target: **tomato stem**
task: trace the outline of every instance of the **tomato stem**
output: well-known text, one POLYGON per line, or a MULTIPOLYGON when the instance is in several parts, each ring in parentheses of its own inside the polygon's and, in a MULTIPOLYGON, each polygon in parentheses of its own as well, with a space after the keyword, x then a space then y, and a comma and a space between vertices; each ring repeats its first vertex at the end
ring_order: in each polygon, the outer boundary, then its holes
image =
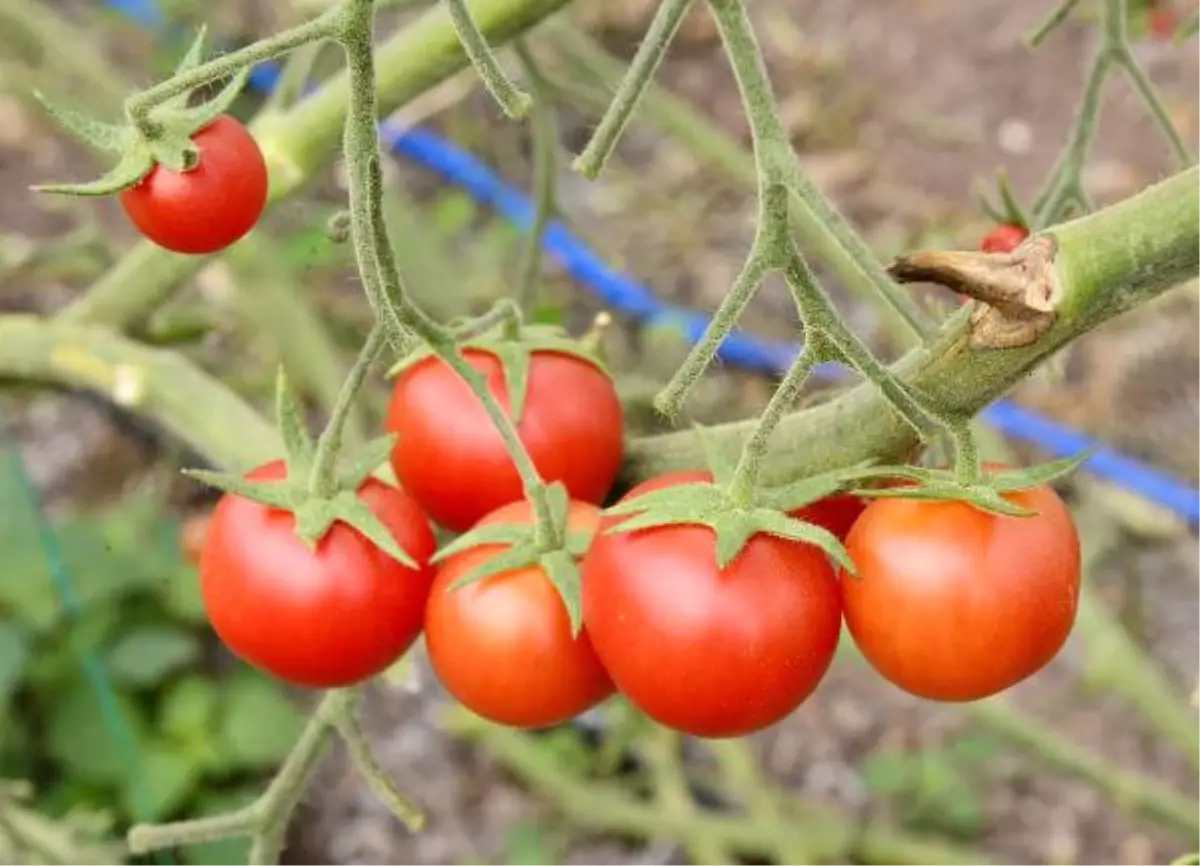
POLYGON ((324 499, 332 496, 336 490, 336 477, 337 459, 341 448, 346 425, 353 411, 355 401, 371 367, 380 355, 387 342, 384 328, 377 322, 372 328, 353 365, 342 385, 327 423, 317 442, 315 454, 309 480, 309 490, 313 496, 324 499))
POLYGON ((948 435, 952 448, 955 480, 965 486, 977 484, 982 477, 982 467, 981 460, 970 421, 965 420, 952 425, 948 430, 948 435))
POLYGON ((660 65, 683 19, 691 4, 691 0, 664 0, 659 6, 616 92, 584 149, 572 163, 573 168, 589 179, 595 179, 615 148, 616 144, 660 65))
POLYGON ((517 298, 520 310, 527 316, 532 316, 536 307, 543 262, 542 243, 546 228, 556 206, 556 187, 558 132, 553 105, 550 100, 547 83, 530 49, 523 39, 517 39, 514 44, 516 55, 520 61, 534 96, 532 111, 535 212, 519 265, 517 298))
POLYGON ((162 127, 150 117, 151 110, 158 105, 186 94, 199 87, 234 75, 246 68, 287 53, 306 44, 334 37, 339 19, 340 9, 336 7, 321 15, 294 28, 283 31, 190 69, 133 96, 125 103, 126 114, 148 140, 153 140, 162 134, 162 127))
POLYGON ((415 336, 462 378, 482 405, 504 441, 535 513, 537 537, 547 550, 562 546, 562 531, 555 520, 543 482, 512 421, 490 391, 485 378, 468 363, 457 346, 454 332, 439 325, 410 298, 404 287, 394 255, 383 210, 383 182, 377 133, 373 34, 375 5, 371 0, 345 0, 338 35, 347 59, 350 97, 345 124, 345 156, 348 168, 351 236, 363 285, 381 323, 394 342, 406 342, 415 336))
POLYGON ((490 94, 509 118, 520 119, 528 113, 532 102, 531 98, 517 87, 504 73, 486 39, 475 22, 465 0, 443 0, 454 28, 464 51, 490 94))

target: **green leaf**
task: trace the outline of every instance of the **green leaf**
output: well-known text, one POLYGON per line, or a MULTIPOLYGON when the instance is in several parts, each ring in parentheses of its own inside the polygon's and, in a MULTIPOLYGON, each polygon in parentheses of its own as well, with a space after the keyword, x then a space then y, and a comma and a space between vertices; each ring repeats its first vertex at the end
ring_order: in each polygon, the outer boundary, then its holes
POLYGON ((896 794, 909 790, 913 785, 919 773, 919 766, 916 759, 904 752, 892 750, 872 753, 860 768, 864 782, 871 790, 881 794, 896 794))
POLYGON ((363 500, 354 491, 342 491, 329 501, 335 518, 352 527, 390 556, 408 568, 417 569, 418 565, 413 559, 398 543, 390 531, 363 500))
POLYGON ((66 131, 80 141, 105 151, 114 152, 122 152, 130 136, 130 127, 95 120, 75 110, 57 104, 35 89, 32 93, 56 122, 66 131))
MULTIPOLYGON (((70 681, 58 695, 52 708, 46 735, 49 754, 59 764, 64 775, 76 777, 86 782, 98 784, 120 783, 129 770, 125 757, 107 732, 102 707, 89 685, 81 676, 70 681)), ((117 711, 137 736, 144 726, 132 701, 120 693, 117 697, 117 711)))
POLYGON ((500 544, 511 546, 522 544, 532 544, 535 530, 528 524, 508 524, 498 523, 478 526, 459 536, 438 550, 432 558, 431 563, 440 563, 453 556, 476 547, 489 544, 500 544))
POLYGON ((163 697, 159 710, 158 725, 165 735, 181 742, 207 734, 211 731, 220 695, 213 681, 201 675, 193 675, 184 678, 173 684, 163 697))
POLYGON ((531 565, 538 562, 540 554, 535 545, 530 542, 526 544, 518 544, 484 561, 449 586, 446 591, 453 591, 491 576, 531 565))
POLYGON ((4 716, 9 699, 20 683, 24 675, 26 664, 30 656, 28 640, 24 632, 12 623, 0 621, 0 717, 4 716))
POLYGON ((398 434, 391 433, 376 438, 354 449, 353 453, 347 455, 344 465, 340 466, 337 474, 339 487, 356 490, 366 478, 387 461, 398 439, 398 434))
POLYGON ((201 779, 201 768, 176 746, 165 742, 152 742, 143 748, 140 759, 138 776, 128 776, 124 791, 126 807, 130 814, 139 814, 139 804, 142 809, 150 809, 149 813, 138 815, 141 820, 153 822, 171 816, 183 806, 201 779))
POLYGON ((510 416, 514 423, 519 423, 523 415, 528 390, 530 357, 528 349, 520 343, 512 342, 496 342, 489 347, 501 364, 508 393, 510 408, 510 416))
POLYGON ((108 666, 114 678, 121 682, 137 687, 149 687, 157 684, 168 675, 197 661, 201 651, 199 639, 194 633, 165 625, 147 625, 130 631, 121 638, 107 655, 108 666))
POLYGON ((232 679, 223 697, 218 728, 223 751, 229 756, 231 764, 242 769, 269 769, 283 760, 292 748, 304 725, 304 716, 285 696, 280 686, 256 673, 245 672, 232 679))
POLYGON ((276 423, 284 445, 289 477, 298 478, 306 476, 311 466, 315 453, 315 445, 303 418, 297 398, 290 384, 284 366, 280 365, 277 372, 276 383, 276 423))
POLYGON ((207 622, 207 616, 200 584, 194 569, 186 568, 172 574, 165 585, 162 600, 165 609, 172 615, 190 624, 197 625, 207 622))
POLYGON ((124 150, 118 163, 109 171, 96 180, 80 183, 59 183, 36 185, 30 188, 39 193, 59 194, 79 196, 107 196, 115 194, 137 185, 154 167, 155 162, 148 148, 132 146, 124 150))
POLYGON ((577 636, 582 628, 581 597, 581 577, 579 568, 572 556, 567 551, 552 551, 540 557, 538 562, 561 597, 567 611, 573 637, 577 636))

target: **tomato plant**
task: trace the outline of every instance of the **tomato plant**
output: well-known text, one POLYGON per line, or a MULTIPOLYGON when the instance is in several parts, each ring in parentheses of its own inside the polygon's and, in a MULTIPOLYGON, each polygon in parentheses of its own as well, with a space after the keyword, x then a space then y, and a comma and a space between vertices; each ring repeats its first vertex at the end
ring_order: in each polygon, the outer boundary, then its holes
MULTIPOLYGON (((335 522, 312 550, 296 535, 294 514, 232 494, 223 495, 212 515, 199 561, 204 606, 214 629, 232 651, 247 662, 289 682, 310 687, 330 688, 351 684, 383 671, 405 651, 420 633, 433 571, 427 564, 437 545, 427 518, 417 504, 402 491, 370 477, 357 488, 360 497, 419 566, 416 570, 406 567, 343 522, 335 522)), ((285 463, 276 460, 253 471, 247 478, 256 482, 285 478, 285 463)))
MULTIPOLYGON (((404 488, 444 527, 461 533, 496 508, 523 498, 521 479, 497 429, 467 385, 442 360, 428 357, 405 369, 396 379, 387 415, 387 429, 400 435, 391 457, 393 469, 404 488)), ((547 482, 562 481, 572 499, 598 504, 603 499, 619 470, 623 447, 623 419, 620 403, 611 379, 599 368, 578 357, 550 350, 530 353, 527 397, 516 429, 541 477, 547 482)), ((462 354, 486 379, 488 387, 505 411, 509 411, 508 390, 500 361, 493 353, 469 348, 462 354)))
POLYGON ((219 251, 243 237, 258 221, 266 205, 268 186, 267 166, 257 143, 245 127, 229 115, 220 115, 212 123, 196 132, 192 139, 199 152, 198 163, 189 171, 177 172, 158 164, 136 185, 121 192, 119 199, 130 219, 143 235, 156 244, 177 253, 204 254, 219 251))
POLYGON ((1021 226, 1013 224, 1003 224, 995 227, 983 238, 980 244, 981 251, 988 253, 1000 253, 1014 251, 1028 236, 1028 231, 1021 226))
POLYGON ((1012 517, 986 512, 964 502, 879 498, 866 509, 848 536, 847 548, 859 572, 857 579, 842 574, 843 607, 848 630, 868 661, 885 677, 903 689, 924 698, 951 701, 975 700, 1001 691, 1036 673, 1058 653, 1074 624, 1080 583, 1080 542, 1069 509, 1049 486, 1039 486, 1003 495, 1012 502, 1038 512, 1034 517, 1012 517))
MULTIPOLYGON (((831 663, 838 641, 841 619, 839 592, 834 571, 819 548, 761 533, 753 537, 725 570, 716 567, 714 530, 706 526, 674 524, 606 535, 603 530, 623 518, 606 518, 584 562, 582 593, 584 620, 598 654, 619 689, 639 709, 662 724, 696 736, 717 737, 744 735, 777 722, 796 708, 814 690, 831 663)), ((671 485, 710 479, 705 471, 668 474, 633 488, 626 498, 671 485)))
MULTIPOLYGON (((611 695, 615 688, 596 655, 586 629, 573 637, 565 603, 541 567, 533 565, 499 573, 452 589, 454 583, 507 548, 497 544, 485 544, 448 557, 437 572, 426 609, 426 643, 432 665, 446 689, 468 709, 495 722, 522 727, 548 727, 570 719, 611 695)), ((504 506, 484 518, 479 525, 532 524, 532 508, 526 500, 504 506)), ((567 531, 594 532, 600 521, 599 509, 587 503, 572 502, 567 531)))

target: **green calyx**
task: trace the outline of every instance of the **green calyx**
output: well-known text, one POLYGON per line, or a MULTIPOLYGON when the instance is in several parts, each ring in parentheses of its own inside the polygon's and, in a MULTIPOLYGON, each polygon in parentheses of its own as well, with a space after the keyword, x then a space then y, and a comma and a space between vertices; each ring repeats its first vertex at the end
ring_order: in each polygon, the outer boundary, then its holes
POLYGON ((1029 232, 1031 228, 1031 222, 1013 190, 1006 171, 1002 170, 998 174, 996 185, 1000 200, 1000 205, 994 203, 990 194, 977 187, 976 196, 982 209, 988 217, 998 224, 1015 225, 1029 232))
POLYGON ((876 487, 856 487, 847 491, 863 498, 917 499, 941 501, 962 501, 985 512, 1014 517, 1036 517, 1036 512, 1010 501, 1003 494, 1025 490, 1064 478, 1080 466, 1093 452, 1089 449, 1073 456, 1032 467, 985 471, 973 482, 965 483, 957 479, 952 471, 911 466, 879 467, 879 475, 911 482, 903 486, 882 488, 876 487))
POLYGON ((538 567, 544 572, 560 596, 567 611, 573 635, 577 635, 582 627, 579 560, 586 554, 594 535, 592 531, 568 530, 567 523, 569 504, 565 489, 560 483, 548 485, 552 539, 540 538, 536 524, 527 522, 490 524, 476 527, 443 546, 430 561, 436 564, 469 550, 488 545, 502 546, 506 548, 477 566, 448 587, 446 591, 452 591, 495 575, 527 567, 538 567))
POLYGON ((386 460, 395 440, 393 435, 380 437, 340 457, 337 464, 332 489, 319 494, 313 491, 311 481, 317 448, 303 421, 299 405, 281 367, 277 379, 276 410, 278 427, 284 445, 286 473, 283 479, 259 481, 232 474, 187 469, 184 474, 225 492, 294 514, 296 535, 313 551, 333 524, 340 521, 356 530, 384 552, 408 568, 420 567, 397 542, 391 532, 357 494, 358 489, 386 460))
MULTIPOLYGON (((116 165, 98 179, 81 183, 51 183, 32 187, 35 191, 80 196, 101 196, 114 194, 135 186, 158 164, 174 172, 185 172, 196 168, 200 155, 191 137, 228 110, 245 86, 250 71, 246 68, 232 78, 212 99, 194 107, 187 104, 190 94, 186 92, 165 100, 135 116, 130 107, 135 104, 136 96, 127 103, 126 120, 118 124, 95 120, 79 112, 53 103, 39 92, 35 93, 53 119, 76 139, 99 150, 118 155, 116 165)), ((176 71, 176 76, 199 65, 205 32, 203 27, 176 71)))
MULTIPOLYGON (((607 375, 607 369, 597 353, 585 343, 573 339, 560 327, 549 325, 524 325, 514 316, 477 335, 472 335, 458 343, 460 350, 472 349, 489 353, 496 357, 502 368, 508 393, 511 417, 514 422, 521 421, 528 391, 529 370, 531 357, 539 352, 569 355, 590 364, 607 375)), ((431 347, 422 345, 406 356, 389 370, 388 378, 398 376, 417 363, 437 353, 431 347)))

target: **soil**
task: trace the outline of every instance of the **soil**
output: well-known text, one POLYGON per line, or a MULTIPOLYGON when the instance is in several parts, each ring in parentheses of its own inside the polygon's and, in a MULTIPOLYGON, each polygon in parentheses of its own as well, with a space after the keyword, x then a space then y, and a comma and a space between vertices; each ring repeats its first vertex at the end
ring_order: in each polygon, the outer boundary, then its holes
MULTIPOLYGON (((972 203, 972 185, 1003 165, 1019 197, 1028 201, 1051 166, 1070 124, 1093 38, 1086 22, 1069 22, 1043 50, 1030 54, 1020 42, 1049 5, 1035 0, 915 0, 903 4, 881 0, 760 0, 750 5, 797 148, 816 181, 883 253, 922 243, 970 247, 988 226, 972 203)), ((417 835, 406 833, 364 787, 340 752, 328 761, 297 822, 292 862, 409 863, 519 862, 510 851, 513 830, 533 822, 563 833, 564 862, 686 863, 686 855, 669 844, 633 842, 562 830, 553 806, 516 783, 487 753, 446 733, 440 722, 446 703, 426 670, 404 685, 380 687, 371 696, 365 721, 385 769, 428 810, 428 827, 417 835)), ((635 125, 604 183, 589 187, 562 170, 559 199, 568 216, 609 259, 678 302, 712 310, 726 291, 752 236, 753 201, 723 180, 699 173, 680 149, 635 125)), ((1197 319, 1194 291, 1138 312, 1076 343, 1063 378, 1034 377, 1016 395, 1032 405, 1197 481, 1197 319)), ((882 749, 929 750, 981 727, 967 711, 909 700, 860 664, 841 659, 815 697, 784 723, 750 741, 763 767, 785 789, 868 818, 902 819, 900 804, 875 795, 863 775, 866 758, 882 749)), ((1112 799, 1021 751, 1004 750, 980 771, 982 830, 975 842, 997 861, 1043 863, 1163 863, 1196 845, 1123 810, 1112 799)), ((1084 478, 1070 492, 1096 506, 1119 545, 1089 577, 1110 609, 1128 618, 1135 609, 1152 655, 1184 695, 1198 683, 1195 533, 1084 478)), ((56 504, 102 499, 132 480, 161 442, 92 398, 59 394, 13 400, 16 434, 41 490, 56 504)), ((1078 634, 1048 670, 1012 691, 1011 702, 1114 763, 1196 796, 1196 773, 1125 701, 1084 684, 1092 663, 1078 634)), ((66 142, 0 79, 0 268, 79 223, 79 216, 25 191, 33 181, 86 175, 90 160, 66 142)), ((1128 85, 1112 85, 1086 180, 1096 202, 1120 199, 1170 171, 1169 157, 1128 85)), ((697 4, 660 79, 701 105, 728 130, 747 137, 738 99, 703 9, 697 4)), ((1194 40, 1185 47, 1139 42, 1136 56, 1163 91, 1177 126, 1196 148, 1198 65, 1194 40)), ((431 122, 450 126, 467 116, 484 132, 471 149, 522 183, 528 169, 521 139, 476 92, 431 122)), ((750 414, 770 395, 768 382, 722 369, 706 387, 695 414, 713 418, 750 414)), ((581 0, 575 13, 626 53, 645 25, 647 1, 581 0)), ((82 282, 63 273, 34 280, 0 282, 0 310, 61 307, 82 282)), ((767 285, 747 316, 746 327, 780 339, 795 336, 795 317, 781 286, 767 285)), ((887 351, 887 329, 865 304, 838 293, 856 327, 887 351)), ((149 46, 117 37, 100 49, 137 71, 149 46)), ((86 212, 101 223, 117 252, 130 236, 110 204, 86 212)), ((262 4, 220 4, 228 27, 252 26, 262 4)), ((581 289, 558 282, 581 320, 596 307, 581 289)), ((587 127, 563 113, 564 141, 576 148, 587 127)), ((405 167, 397 173, 418 189, 431 187, 427 174, 405 167)), ((54 3, 84 15, 78 3, 54 3)))

